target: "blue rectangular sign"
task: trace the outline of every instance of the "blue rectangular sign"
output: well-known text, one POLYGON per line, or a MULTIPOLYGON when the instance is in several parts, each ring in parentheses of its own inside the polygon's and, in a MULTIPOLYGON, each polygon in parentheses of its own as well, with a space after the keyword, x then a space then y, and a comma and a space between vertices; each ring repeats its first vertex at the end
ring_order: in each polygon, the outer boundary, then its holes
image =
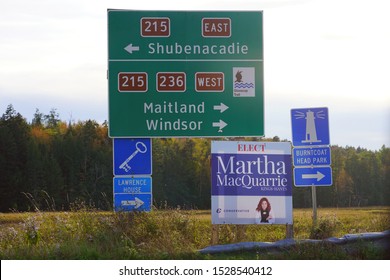
POLYGON ((323 166, 330 165, 331 163, 331 152, 330 147, 307 147, 303 148, 299 147, 300 148, 293 148, 293 162, 294 166, 323 166))
POLYGON ((295 168, 294 171, 294 182, 295 186, 299 187, 300 186, 328 186, 332 185, 332 170, 330 166, 326 167, 305 167, 295 168))
POLYGON ((113 172, 115 176, 143 175, 152 175, 152 163, 151 138, 115 138, 113 142, 113 172))
POLYGON ((329 135, 329 125, 328 108, 324 107, 325 108, 315 108, 293 109, 291 110, 292 132, 292 138, 293 146, 309 146, 328 145, 330 144, 329 135))
POLYGON ((212 195, 221 196, 257 196, 261 195, 276 196, 292 196, 291 164, 291 154, 233 154, 228 153, 224 154, 211 154, 212 168, 212 195))
POLYGON ((113 182, 114 188, 114 194, 123 193, 137 194, 140 193, 152 193, 152 181, 151 177, 133 177, 129 178, 125 177, 115 177, 113 182))
POLYGON ((116 212, 121 211, 144 211, 148 212, 151 210, 152 200, 152 194, 133 194, 121 193, 119 194, 114 194, 114 209, 116 212))
POLYGON ((114 211, 145 211, 149 212, 151 210, 152 202, 152 177, 116 177, 113 179, 114 203, 114 211))

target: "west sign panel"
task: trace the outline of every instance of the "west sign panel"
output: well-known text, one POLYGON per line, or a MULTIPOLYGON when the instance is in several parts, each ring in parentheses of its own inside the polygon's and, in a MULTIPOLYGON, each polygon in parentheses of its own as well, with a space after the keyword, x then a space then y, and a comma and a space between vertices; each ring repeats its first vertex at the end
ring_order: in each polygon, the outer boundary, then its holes
POLYGON ((208 11, 197 12, 175 11, 146 11, 108 10, 108 78, 109 100, 109 137, 214 137, 237 136, 264 136, 263 50, 262 12, 208 11))
POLYGON ((285 142, 245 142, 223 141, 212 141, 211 149, 212 173, 212 224, 292 224, 292 194, 291 143, 285 142))

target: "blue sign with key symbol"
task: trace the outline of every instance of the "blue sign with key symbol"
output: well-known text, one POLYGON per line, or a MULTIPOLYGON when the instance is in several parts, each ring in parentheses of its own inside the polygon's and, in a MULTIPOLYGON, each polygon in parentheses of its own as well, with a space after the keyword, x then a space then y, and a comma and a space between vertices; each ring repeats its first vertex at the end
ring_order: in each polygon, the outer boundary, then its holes
POLYGON ((151 138, 114 138, 113 145, 113 156, 114 168, 113 172, 115 176, 143 175, 152 175, 152 163, 151 142, 151 138))

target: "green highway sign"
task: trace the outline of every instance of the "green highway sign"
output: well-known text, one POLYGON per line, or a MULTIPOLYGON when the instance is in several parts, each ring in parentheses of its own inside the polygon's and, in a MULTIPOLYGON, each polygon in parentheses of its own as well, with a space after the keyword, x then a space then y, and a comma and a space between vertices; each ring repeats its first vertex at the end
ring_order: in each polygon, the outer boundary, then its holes
POLYGON ((264 105, 262 12, 250 11, 198 11, 194 12, 182 11, 154 11, 108 10, 108 80, 109 102, 109 137, 217 137, 240 136, 264 136, 264 105))

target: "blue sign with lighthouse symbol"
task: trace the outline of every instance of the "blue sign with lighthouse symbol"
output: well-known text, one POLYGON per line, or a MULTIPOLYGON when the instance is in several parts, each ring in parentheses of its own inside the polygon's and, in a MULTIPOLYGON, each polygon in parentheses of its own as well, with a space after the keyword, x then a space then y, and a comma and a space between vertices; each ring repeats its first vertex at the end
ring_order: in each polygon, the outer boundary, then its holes
POLYGON ((325 107, 321 108, 315 108, 293 109, 291 110, 292 132, 292 138, 293 146, 322 146, 330 144, 329 133, 329 127, 328 108, 325 107))

